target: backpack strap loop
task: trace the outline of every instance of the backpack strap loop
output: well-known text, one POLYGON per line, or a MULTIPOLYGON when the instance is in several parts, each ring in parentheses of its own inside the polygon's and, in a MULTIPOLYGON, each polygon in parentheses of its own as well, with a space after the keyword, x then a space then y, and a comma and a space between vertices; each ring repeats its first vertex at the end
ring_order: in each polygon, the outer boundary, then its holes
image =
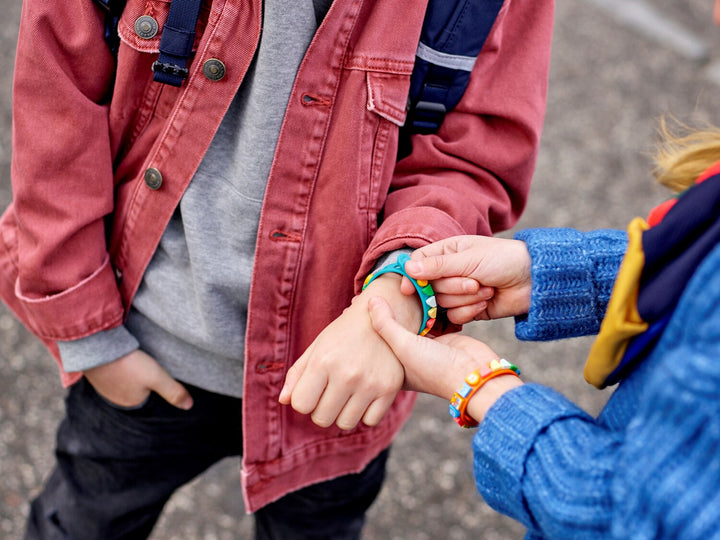
POLYGON ((104 13, 104 38, 112 54, 116 56, 119 46, 118 23, 126 2, 126 0, 94 0, 96 5, 102 9, 104 13))
POLYGON ((445 0, 429 0, 416 57, 416 61, 411 80, 408 117, 405 124, 411 133, 435 133, 439 128, 447 111, 452 110, 460 100, 468 83, 476 60, 495 22, 505 0, 459 0, 452 2, 445 0))
POLYGON ((188 60, 192 53, 192 49, 195 37, 195 30, 202 0, 172 0, 167 21, 163 28, 159 47, 160 53, 157 61, 153 63, 154 80, 161 83, 179 87, 188 76, 188 60))

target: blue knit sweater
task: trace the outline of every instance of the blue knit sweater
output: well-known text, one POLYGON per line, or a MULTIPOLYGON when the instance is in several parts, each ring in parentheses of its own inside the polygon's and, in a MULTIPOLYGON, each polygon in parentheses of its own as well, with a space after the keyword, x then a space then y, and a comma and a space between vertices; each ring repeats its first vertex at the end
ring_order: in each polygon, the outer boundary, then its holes
MULTIPOLYGON (((520 521, 528 528, 527 538, 616 538, 629 539, 668 538, 688 540, 720 538, 720 270, 720 247, 715 248, 696 270, 661 340, 647 359, 621 382, 598 417, 593 418, 552 389, 530 383, 505 394, 490 410, 473 441, 477 488, 491 507, 520 521)), ((516 335, 522 340, 545 340, 597 333, 627 241, 625 232, 604 230, 587 233, 566 229, 532 229, 515 236, 527 243, 532 259, 532 303, 529 315, 516 321, 516 335)))

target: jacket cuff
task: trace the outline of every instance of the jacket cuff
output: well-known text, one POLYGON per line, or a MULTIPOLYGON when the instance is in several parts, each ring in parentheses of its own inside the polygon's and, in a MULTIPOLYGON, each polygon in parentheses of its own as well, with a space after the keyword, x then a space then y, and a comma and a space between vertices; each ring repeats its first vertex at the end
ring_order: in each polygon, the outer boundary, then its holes
POLYGON ((551 424, 561 419, 571 417, 588 417, 585 413, 556 391, 540 385, 529 383, 505 393, 489 410, 473 440, 474 470, 478 491, 492 508, 519 521, 529 528, 533 528, 533 520, 528 510, 523 491, 523 479, 527 457, 530 453, 537 437, 551 424))
POLYGON ((99 332, 77 340, 57 342, 63 368, 68 373, 83 371, 109 363, 122 357, 139 348, 139 342, 123 325, 115 328, 99 332))
POLYGON ((387 217, 370 244, 363 257, 361 265, 355 278, 355 293, 359 294, 365 279, 375 266, 377 261, 386 253, 404 248, 416 249, 436 241, 452 236, 467 234, 459 223, 445 212, 433 207, 413 207, 394 213, 387 217))
POLYGON ((100 267, 91 275, 73 287, 57 294, 39 298, 30 298, 23 295, 17 280, 15 292, 21 307, 27 314, 26 320, 30 321, 32 331, 39 337, 54 340, 74 340, 121 324, 124 315, 124 311, 113 270, 108 256, 100 267), (92 302, 82 301, 82 299, 92 299, 92 302))

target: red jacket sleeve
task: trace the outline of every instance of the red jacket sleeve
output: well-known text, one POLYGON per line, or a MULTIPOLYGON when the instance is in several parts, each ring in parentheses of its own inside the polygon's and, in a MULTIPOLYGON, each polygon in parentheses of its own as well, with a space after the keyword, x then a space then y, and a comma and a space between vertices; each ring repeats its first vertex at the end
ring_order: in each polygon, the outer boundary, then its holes
POLYGON ((538 151, 546 104, 554 10, 553 0, 507 0, 475 64, 467 90, 456 108, 447 114, 438 134, 413 136, 411 153, 398 163, 384 209, 384 220, 365 257, 358 279, 369 272, 373 261, 384 252, 407 245, 416 247, 457 234, 489 234, 510 228, 517 222, 526 204, 538 151))
POLYGON ((105 218, 113 209, 113 179, 107 101, 114 72, 114 62, 104 41, 102 15, 93 2, 74 0, 59 2, 28 0, 23 3, 15 67, 13 94, 13 151, 11 172, 13 193, 13 217, 16 224, 17 264, 16 297, 38 326, 33 328, 39 335, 56 339, 68 338, 49 328, 65 328, 73 338, 100 330, 100 321, 120 323, 122 307, 106 247, 105 218), (57 318, 68 291, 84 287, 91 293, 83 297, 95 298, 82 322, 70 322, 43 325, 44 313, 57 318))

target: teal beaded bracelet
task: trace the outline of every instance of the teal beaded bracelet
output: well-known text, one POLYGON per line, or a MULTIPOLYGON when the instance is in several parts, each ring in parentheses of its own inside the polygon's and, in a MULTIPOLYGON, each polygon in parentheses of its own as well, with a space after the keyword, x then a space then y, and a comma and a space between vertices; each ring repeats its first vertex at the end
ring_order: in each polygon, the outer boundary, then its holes
POLYGON ((363 290, 376 278, 381 275, 387 273, 395 273, 400 274, 408 278, 413 285, 420 298, 423 310, 423 319, 418 334, 422 336, 426 335, 435 323, 437 311, 437 305, 434 291, 429 283, 423 280, 417 280, 408 275, 405 269, 405 264, 411 259, 406 253, 402 253, 397 257, 397 262, 385 266, 367 276, 363 286, 363 290))

